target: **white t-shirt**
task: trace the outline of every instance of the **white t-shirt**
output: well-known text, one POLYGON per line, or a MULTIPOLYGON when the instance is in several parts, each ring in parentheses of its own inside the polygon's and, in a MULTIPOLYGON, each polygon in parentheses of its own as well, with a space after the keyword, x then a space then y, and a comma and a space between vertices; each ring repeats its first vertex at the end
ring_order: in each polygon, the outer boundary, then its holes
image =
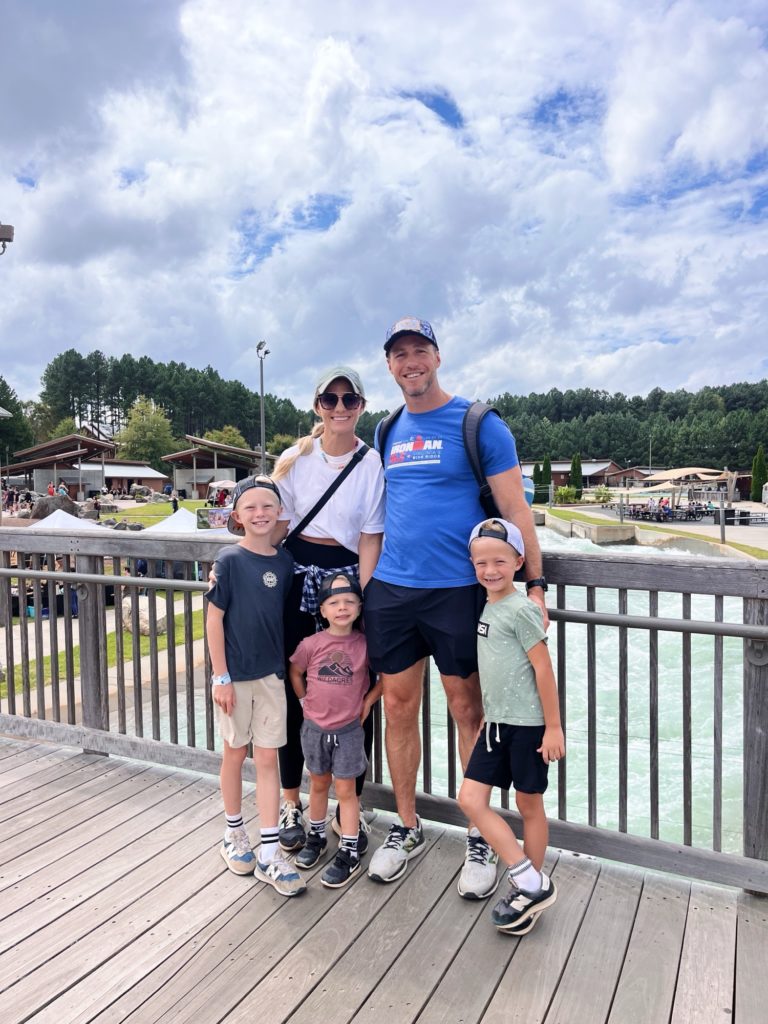
MULTIPOLYGON (((344 547, 358 553, 360 533, 373 534, 382 533, 384 529, 384 475, 380 456, 371 448, 302 533, 309 538, 333 539, 344 547)), ((282 499, 283 509, 279 520, 289 522, 289 530, 293 530, 333 482, 351 457, 352 453, 337 457, 324 455, 317 437, 311 453, 297 458, 287 475, 277 482, 282 499)), ((283 453, 288 456, 295 452, 295 446, 283 453)))

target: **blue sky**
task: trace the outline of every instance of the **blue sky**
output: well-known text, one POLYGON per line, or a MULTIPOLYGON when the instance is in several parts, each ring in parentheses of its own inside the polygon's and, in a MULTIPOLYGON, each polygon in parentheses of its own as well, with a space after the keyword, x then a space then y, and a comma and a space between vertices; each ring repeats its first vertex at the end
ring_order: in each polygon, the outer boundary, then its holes
POLYGON ((387 325, 406 313, 432 320, 441 348, 444 387, 474 397, 585 387, 636 394, 766 377, 765 326, 768 319, 768 7, 753 0, 635 2, 595 0, 460 4, 447 0, 436 19, 432 3, 264 3, 253 0, 5 0, 0 90, 15 101, 0 106, 0 220, 15 225, 17 239, 0 260, 0 372, 23 399, 36 397, 45 365, 64 348, 177 360, 258 386, 257 341, 269 341, 266 387, 307 407, 314 378, 326 366, 347 361, 363 374, 373 408, 391 407, 397 398, 381 352, 387 325))

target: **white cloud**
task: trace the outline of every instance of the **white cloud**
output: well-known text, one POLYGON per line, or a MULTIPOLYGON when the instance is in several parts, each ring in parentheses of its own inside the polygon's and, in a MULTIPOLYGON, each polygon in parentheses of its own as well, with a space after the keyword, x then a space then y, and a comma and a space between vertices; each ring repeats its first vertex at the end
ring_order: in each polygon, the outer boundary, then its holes
POLYGON ((236 0, 62 6, 50 0, 10 3, 13 59, 0 70, 0 88, 23 98, 3 119, 4 148, 0 156, 0 218, 16 226, 16 241, 0 262, 0 372, 23 397, 35 396, 45 364, 65 347, 175 359, 257 386, 256 342, 264 336, 272 350, 265 367, 267 388, 306 406, 318 368, 342 360, 363 370, 373 409, 397 400, 382 358, 386 325, 407 311, 433 319, 441 343, 444 386, 478 396, 584 386, 634 393, 766 376, 768 369, 754 354, 764 350, 768 126, 765 6, 747 0, 636 4, 628 2, 444 5, 440 20, 425 0, 405 8, 379 2, 275 5, 236 0), (455 105, 464 124, 457 128, 419 98, 433 94, 455 105))

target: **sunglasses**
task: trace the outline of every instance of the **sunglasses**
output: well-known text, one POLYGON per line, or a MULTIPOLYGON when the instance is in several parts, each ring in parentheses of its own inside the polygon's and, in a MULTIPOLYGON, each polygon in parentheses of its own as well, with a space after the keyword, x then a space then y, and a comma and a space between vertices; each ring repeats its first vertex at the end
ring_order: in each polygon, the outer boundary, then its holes
POLYGON ((332 411, 336 409, 339 400, 341 400, 345 410, 350 411, 357 409, 362 405, 363 400, 360 395, 350 392, 344 393, 340 396, 330 392, 326 392, 319 395, 317 400, 321 408, 326 411, 332 411))

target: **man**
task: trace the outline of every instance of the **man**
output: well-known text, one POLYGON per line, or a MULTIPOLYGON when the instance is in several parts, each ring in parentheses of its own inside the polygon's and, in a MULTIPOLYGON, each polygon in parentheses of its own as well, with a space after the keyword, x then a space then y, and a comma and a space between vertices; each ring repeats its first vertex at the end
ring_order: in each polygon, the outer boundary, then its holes
MULTIPOLYGON (((421 753, 418 721, 425 657, 435 659, 458 731, 460 760, 466 766, 483 716, 476 657, 476 629, 482 598, 468 554, 467 541, 473 526, 484 517, 475 480, 462 439, 462 422, 470 401, 443 391, 436 376, 442 361, 433 329, 427 321, 408 316, 396 322, 388 332, 384 348, 390 373, 403 393, 406 406, 391 426, 383 453, 387 494, 384 542, 380 559, 365 592, 365 620, 371 666, 381 674, 387 723, 386 740, 387 757, 401 825, 392 825, 386 840, 371 859, 368 875, 379 882, 391 882, 405 873, 408 860, 425 850, 423 831, 415 810, 416 782, 421 753)), ((529 597, 541 606, 547 624, 541 556, 531 511, 526 501, 514 438, 499 417, 488 415, 480 423, 479 444, 482 465, 501 515, 517 525, 524 538, 529 597)), ((497 857, 475 828, 469 828, 465 862, 457 886, 462 897, 487 899, 497 886, 497 857)))

